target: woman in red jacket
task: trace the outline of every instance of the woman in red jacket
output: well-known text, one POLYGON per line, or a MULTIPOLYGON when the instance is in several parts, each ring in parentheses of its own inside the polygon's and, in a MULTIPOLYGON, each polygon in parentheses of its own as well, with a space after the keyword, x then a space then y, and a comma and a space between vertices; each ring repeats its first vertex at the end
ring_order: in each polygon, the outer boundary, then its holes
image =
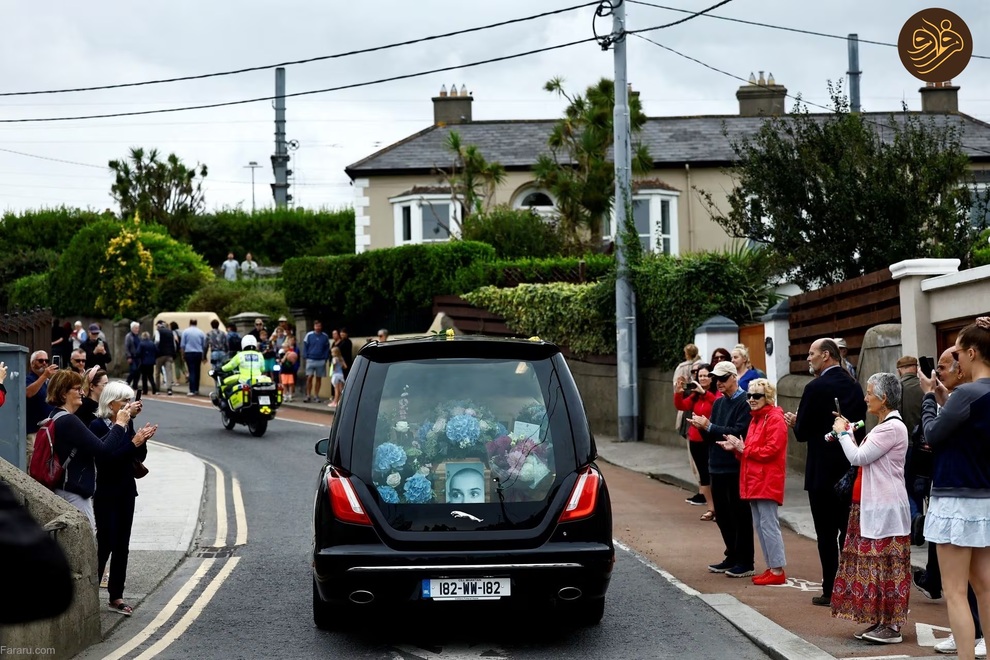
MULTIPOLYGON (((674 405, 679 410, 701 416, 710 417, 713 403, 722 394, 715 389, 715 383, 710 374, 710 365, 703 363, 692 368, 692 374, 696 374, 696 379, 689 383, 681 376, 675 384, 674 405)), ((699 490, 708 506, 712 506, 711 482, 709 470, 709 444, 705 442, 698 428, 688 424, 689 449, 699 475, 699 490)), ((709 509, 700 518, 705 521, 714 521, 715 517, 713 509, 709 509)))
POLYGON ((778 508, 783 502, 786 471, 786 449, 788 430, 781 408, 775 405, 776 388, 764 377, 750 381, 747 397, 752 417, 745 441, 733 436, 727 436, 717 444, 728 450, 735 451, 740 461, 740 498, 750 501, 754 528, 760 541, 768 569, 762 574, 751 578, 755 585, 780 585, 786 583, 784 546, 778 516, 778 508))

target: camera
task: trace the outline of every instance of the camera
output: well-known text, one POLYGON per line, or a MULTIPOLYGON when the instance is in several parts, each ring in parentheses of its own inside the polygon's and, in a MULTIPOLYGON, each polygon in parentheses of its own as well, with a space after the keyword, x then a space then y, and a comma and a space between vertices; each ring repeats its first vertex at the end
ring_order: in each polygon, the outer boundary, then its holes
POLYGON ((695 389, 696 385, 693 383, 689 383, 684 386, 684 394, 687 395, 694 393, 696 391, 695 389))

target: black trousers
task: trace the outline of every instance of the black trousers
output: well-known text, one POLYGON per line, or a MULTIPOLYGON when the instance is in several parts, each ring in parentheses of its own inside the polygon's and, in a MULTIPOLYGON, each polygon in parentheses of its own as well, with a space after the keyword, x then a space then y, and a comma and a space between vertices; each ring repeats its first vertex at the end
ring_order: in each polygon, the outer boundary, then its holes
POLYGON ((749 503, 740 499, 739 490, 740 473, 711 473, 712 500, 717 524, 726 547, 725 554, 727 560, 735 566, 754 567, 754 535, 751 509, 749 503))
POLYGON ((184 355, 188 371, 188 384, 190 393, 198 394, 200 383, 200 370, 203 354, 201 353, 186 352, 184 355))
POLYGON ((841 499, 832 488, 808 491, 809 502, 817 538, 818 550, 822 572, 823 594, 830 597, 839 562, 839 558, 846 534, 851 503, 841 499))
MULTIPOLYGON (((147 394, 150 386, 152 392, 155 394, 159 393, 155 382, 154 371, 155 367, 154 364, 148 365, 142 363, 140 374, 141 372, 142 387, 143 393, 147 394)), ((137 390, 136 383, 134 389, 137 390)))
POLYGON ((103 496, 95 495, 94 500, 94 511, 97 527, 98 565, 98 577, 102 577, 108 561, 112 557, 108 582, 109 602, 123 598, 129 551, 129 545, 135 506, 135 496, 103 496))

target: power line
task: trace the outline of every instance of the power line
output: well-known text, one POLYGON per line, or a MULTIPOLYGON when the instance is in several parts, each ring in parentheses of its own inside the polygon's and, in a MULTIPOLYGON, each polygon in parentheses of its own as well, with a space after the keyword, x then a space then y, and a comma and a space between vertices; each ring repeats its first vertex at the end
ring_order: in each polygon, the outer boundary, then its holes
MULTIPOLYGON (((684 9, 684 13, 689 13, 690 15, 682 19, 661 25, 637 30, 627 31, 627 34, 635 35, 646 32, 669 28, 708 14, 708 12, 713 11, 733 1, 731 0, 722 0, 716 4, 697 12, 692 12, 684 9)), ((635 0, 628 0, 632 2, 635 0)))
MULTIPOLYGON (((700 60, 680 52, 670 47, 657 42, 640 34, 636 34, 635 36, 663 49, 718 73, 740 81, 744 83, 770 90, 770 86, 752 82, 742 77, 718 68, 700 60)), ((835 112, 834 108, 808 101, 802 97, 793 95, 785 92, 784 96, 803 103, 806 105, 825 110, 829 112, 835 112)), ((890 128, 861 114, 862 121, 879 128, 890 128)), ((990 150, 972 145, 965 145, 960 142, 961 147, 990 154, 990 150)))
POLYGON ((477 32, 538 19, 568 12, 598 4, 598 2, 588 2, 583 4, 489 24, 395 43, 302 59, 225 71, 161 79, 83 87, 46 90, 7 92, 0 92, 0 97, 43 95, 108 90, 206 79, 217 77, 228 76, 335 59, 370 53, 477 32))
MULTIPOLYGON (((730 17, 721 16, 705 13, 710 10, 705 10, 696 14, 690 10, 666 6, 640 0, 627 0, 631 3, 674 12, 693 14, 682 22, 698 15, 703 15, 708 18, 716 19, 759 27, 791 32, 813 36, 843 40, 847 40, 847 36, 826 33, 765 23, 730 17)), ((897 44, 859 38, 860 43, 896 48, 897 44)), ((990 59, 990 56, 978 55, 974 54, 970 57, 977 59, 990 59)))
MULTIPOLYGON (((584 39, 509 55, 458 65, 453 65, 410 74, 405 74, 322 89, 285 94, 283 98, 289 98, 326 93, 369 86, 484 65, 529 56, 595 41, 595 36, 584 39)), ((0 119, 0 124, 14 124, 44 122, 57 122, 139 116, 218 108, 275 100, 276 96, 264 96, 247 99, 189 106, 93 115, 30 118, 0 119)))
POLYGON ((4 152, 21 156, 43 160, 93 168, 106 169, 105 167, 86 163, 32 154, 4 148, 0 148, 0 152, 4 152))

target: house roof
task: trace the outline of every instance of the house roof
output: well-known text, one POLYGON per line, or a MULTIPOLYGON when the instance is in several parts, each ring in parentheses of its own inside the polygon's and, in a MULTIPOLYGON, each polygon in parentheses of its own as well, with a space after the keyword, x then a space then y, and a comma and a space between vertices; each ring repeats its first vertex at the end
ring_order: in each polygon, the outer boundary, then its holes
MULTIPOLYGON (((345 170, 351 178, 370 175, 407 174, 431 174, 438 168, 448 168, 451 164, 451 155, 446 146, 448 134, 452 131, 459 133, 463 144, 476 145, 487 160, 500 162, 509 171, 529 170, 546 148, 547 140, 556 119, 510 120, 477 121, 454 125, 431 126, 348 166, 345 170)), ((730 143, 756 133, 764 121, 764 117, 747 117, 736 115, 649 118, 638 137, 648 148, 657 167, 681 166, 686 163, 698 166, 727 166, 735 160, 730 143), (729 136, 723 135, 723 126, 729 136)), ((908 114, 929 117, 939 126, 958 122, 964 151, 974 161, 990 162, 990 124, 964 114, 925 114, 914 112, 908 114)), ((903 121, 904 113, 862 113, 879 125, 886 125, 892 115, 895 121, 903 121)))

